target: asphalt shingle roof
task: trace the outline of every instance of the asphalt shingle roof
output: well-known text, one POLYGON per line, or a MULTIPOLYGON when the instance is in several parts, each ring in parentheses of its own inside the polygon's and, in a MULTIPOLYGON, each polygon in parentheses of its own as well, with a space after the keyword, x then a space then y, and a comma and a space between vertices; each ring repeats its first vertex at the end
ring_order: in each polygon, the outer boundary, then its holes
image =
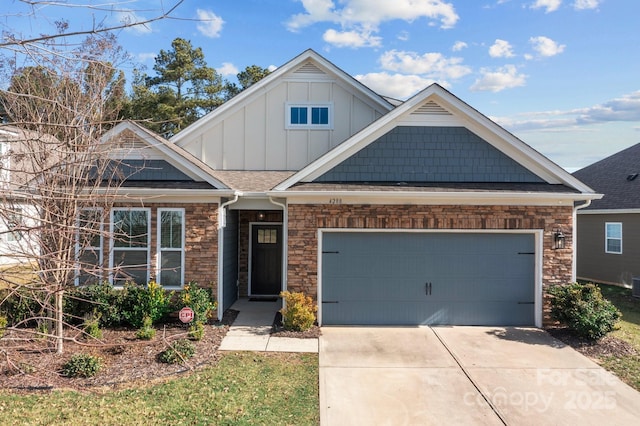
POLYGON ((573 176, 585 183, 597 192, 605 195, 601 200, 593 200, 592 204, 584 210, 619 209, 631 209, 640 208, 640 143, 639 143, 573 173, 573 176))

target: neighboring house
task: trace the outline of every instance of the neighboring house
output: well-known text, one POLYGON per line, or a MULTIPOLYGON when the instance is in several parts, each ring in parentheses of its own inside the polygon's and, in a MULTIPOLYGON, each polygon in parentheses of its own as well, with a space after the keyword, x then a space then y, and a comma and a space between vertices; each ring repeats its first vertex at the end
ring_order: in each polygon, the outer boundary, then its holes
MULTIPOLYGON (((283 290, 304 291, 319 303, 319 324, 417 324, 542 325, 547 318, 547 287, 573 281, 573 253, 574 205, 601 197, 593 190, 436 83, 401 104, 379 96, 315 52, 309 49, 167 141, 128 121, 113 129, 105 138, 129 138, 139 148, 121 152, 121 158, 134 165, 147 164, 119 189, 119 204, 110 214, 108 227, 131 230, 132 243, 100 241, 95 244, 102 252, 93 255, 112 270, 119 268, 140 281, 155 279, 169 288, 179 288, 190 280, 212 286, 219 299, 219 316, 239 297, 275 297, 283 290)), ((109 274, 117 284, 118 273, 109 274)))
POLYGON ((577 252, 577 278, 603 283, 631 285, 633 277, 640 277, 640 143, 626 149, 575 172, 573 175, 598 192, 604 194, 603 199, 595 200, 587 207, 578 211, 577 221, 578 225, 577 252))

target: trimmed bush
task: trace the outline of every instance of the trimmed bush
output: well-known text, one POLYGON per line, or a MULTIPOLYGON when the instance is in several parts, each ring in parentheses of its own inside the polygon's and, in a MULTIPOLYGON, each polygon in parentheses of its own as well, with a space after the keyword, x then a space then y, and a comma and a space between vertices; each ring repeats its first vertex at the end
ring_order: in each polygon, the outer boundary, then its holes
POLYGON ((190 358, 194 356, 195 352, 195 347, 194 343, 189 340, 185 339, 180 339, 172 343, 169 348, 161 352, 158 356, 158 360, 163 363, 168 363, 172 364, 177 363, 181 363, 190 358))
POLYGON ((616 323, 621 317, 620 311, 609 301, 604 298, 599 288, 594 284, 571 283, 567 285, 551 287, 548 292, 553 296, 551 303, 551 317, 566 325, 579 336, 592 340, 597 340, 614 330, 616 323))
POLYGON ((122 306, 121 308, 123 317, 128 324, 136 328, 143 327, 144 318, 148 316, 154 324, 164 318, 171 310, 171 299, 173 292, 167 293, 160 285, 153 281, 146 286, 141 286, 131 283, 126 283, 122 291, 122 306))
POLYGON ((191 282, 185 285, 183 289, 179 293, 179 302, 176 308, 179 310, 186 306, 190 307, 194 312, 194 323, 206 324, 216 308, 217 308, 217 304, 212 296, 210 288, 205 288, 199 287, 197 283, 191 282))
MULTIPOLYGON (((67 291, 65 295, 65 311, 79 319, 86 315, 92 313, 99 316, 99 325, 102 327, 113 327, 122 325, 124 320, 122 309, 122 291, 114 288, 109 282, 103 282, 81 287, 67 291)), ((67 320, 73 323, 73 320, 67 320)))
POLYGON ((90 336, 96 339, 101 339, 103 336, 102 330, 100 328, 100 314, 96 313, 85 320, 83 327, 84 332, 90 336))
POLYGON ((99 372, 102 367, 102 359, 98 357, 87 354, 74 354, 63 366, 62 372, 65 377, 73 378, 76 377, 84 377, 86 378, 95 376, 99 372))
POLYGON ((305 331, 311 328, 315 321, 315 314, 317 307, 313 302, 312 298, 300 292, 294 292, 284 291, 279 294, 285 299, 285 308, 281 309, 283 325, 286 330, 297 331, 305 331))
POLYGON ((150 340, 154 338, 156 333, 155 329, 152 325, 152 321, 150 317, 146 316, 143 320, 143 324, 141 328, 136 332, 136 338, 143 340, 150 340))
POLYGON ((201 322, 196 321, 189 327, 188 334, 189 339, 197 341, 201 340, 204 336, 205 332, 204 324, 201 322))

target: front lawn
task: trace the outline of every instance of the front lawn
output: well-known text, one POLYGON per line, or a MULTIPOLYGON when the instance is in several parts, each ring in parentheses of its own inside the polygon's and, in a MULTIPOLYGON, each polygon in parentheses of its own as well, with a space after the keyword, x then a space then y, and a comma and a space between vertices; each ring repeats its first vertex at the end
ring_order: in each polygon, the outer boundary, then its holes
POLYGON ((195 372, 185 377, 150 386, 133 387, 125 390, 84 393, 72 391, 56 391, 38 394, 23 395, 7 392, 0 392, 0 424, 7 425, 38 424, 75 425, 100 425, 233 424, 248 424, 315 425, 319 423, 318 382, 318 354, 264 353, 240 352, 236 353, 225 353, 216 365, 195 372))
POLYGON ((598 357, 601 364, 631 386, 640 391, 640 298, 635 298, 631 296, 631 290, 620 287, 608 285, 598 285, 601 289, 603 296, 612 302, 622 313, 622 318, 616 331, 612 332, 610 336, 621 340, 631 345, 635 350, 635 354, 621 355, 603 355, 598 357))

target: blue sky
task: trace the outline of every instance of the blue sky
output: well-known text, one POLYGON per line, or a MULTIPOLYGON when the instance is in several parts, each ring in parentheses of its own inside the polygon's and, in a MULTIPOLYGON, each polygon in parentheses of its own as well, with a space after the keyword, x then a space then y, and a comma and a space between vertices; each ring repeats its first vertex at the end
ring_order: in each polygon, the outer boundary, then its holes
MULTIPOLYGON (((152 68, 155 55, 162 49, 169 49, 172 40, 177 37, 185 38, 204 51, 207 63, 229 79, 250 64, 277 68, 306 49, 311 48, 380 94, 405 99, 435 81, 443 85, 463 100, 569 171, 583 167, 640 141, 640 24, 640 0, 262 0, 210 1, 184 0, 168 19, 118 32, 119 41, 137 62, 152 68)), ((19 0, 2 0, 6 11, 0 14, 0 30, 17 31, 26 36, 50 31, 55 20, 65 17, 73 30, 90 29, 94 21, 112 25, 125 20, 138 20, 152 17, 176 4, 177 0, 57 0, 35 10, 19 0), (94 7, 69 7, 88 4, 94 7)))

